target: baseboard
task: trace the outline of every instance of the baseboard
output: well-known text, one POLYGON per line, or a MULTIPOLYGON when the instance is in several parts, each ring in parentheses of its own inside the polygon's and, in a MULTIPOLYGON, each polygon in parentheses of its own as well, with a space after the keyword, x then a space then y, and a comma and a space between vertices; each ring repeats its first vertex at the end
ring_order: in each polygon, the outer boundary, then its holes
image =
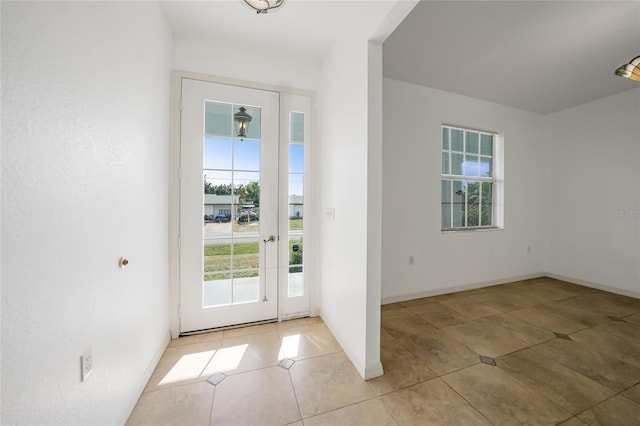
POLYGON ((170 331, 169 330, 157 349, 152 359, 147 366, 133 394, 132 401, 126 414, 126 417, 117 424, 126 424, 137 403, 153 373, 169 343, 171 339, 170 331))
POLYGON ((376 377, 382 376, 384 373, 383 367, 381 362, 378 362, 378 363, 372 366, 365 367, 364 376, 364 380, 367 380, 372 379, 376 377))
POLYGON ((632 291, 609 286, 602 284, 583 280, 575 278, 552 273, 545 273, 545 276, 583 286, 605 291, 621 295, 635 298, 640 299, 640 292, 632 291))
POLYGON ((366 367, 363 362, 359 362, 359 359, 356 348, 354 348, 349 344, 350 342, 344 339, 343 335, 339 333, 339 329, 335 327, 333 323, 329 321, 325 318, 321 316, 322 320, 336 340, 339 345, 346 356, 357 371, 360 376, 364 379, 366 375, 366 367))
POLYGON ((381 305, 406 301, 426 297, 430 297, 445 294, 487 287, 518 281, 543 277, 547 277, 556 279, 587 287, 605 291, 621 295, 640 299, 640 291, 632 291, 583 280, 558 274, 547 272, 541 272, 537 273, 529 274, 495 280, 479 282, 475 283, 444 288, 434 289, 426 291, 394 296, 385 297, 381 299, 381 305))
POLYGON ((381 305, 406 301, 426 297, 430 297, 445 294, 481 288, 518 281, 519 281, 547 276, 549 275, 543 272, 529 274, 516 276, 487 281, 478 282, 450 287, 434 289, 426 291, 400 295, 394 296, 390 296, 381 298, 381 305))

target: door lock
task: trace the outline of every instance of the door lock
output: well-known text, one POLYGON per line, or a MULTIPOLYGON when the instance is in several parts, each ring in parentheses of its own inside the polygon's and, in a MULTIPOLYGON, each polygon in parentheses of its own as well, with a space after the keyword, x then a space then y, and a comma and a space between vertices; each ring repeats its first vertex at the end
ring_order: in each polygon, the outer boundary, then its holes
MULTIPOLYGON (((267 254, 266 245, 268 242, 272 242, 276 241, 276 236, 272 235, 268 237, 269 238, 263 240, 263 241, 265 245, 265 250, 263 251, 264 255, 264 263, 266 269, 267 261, 267 254)), ((268 302, 268 298, 266 292, 267 288, 266 287, 266 280, 264 280, 264 295, 263 302, 268 302)))

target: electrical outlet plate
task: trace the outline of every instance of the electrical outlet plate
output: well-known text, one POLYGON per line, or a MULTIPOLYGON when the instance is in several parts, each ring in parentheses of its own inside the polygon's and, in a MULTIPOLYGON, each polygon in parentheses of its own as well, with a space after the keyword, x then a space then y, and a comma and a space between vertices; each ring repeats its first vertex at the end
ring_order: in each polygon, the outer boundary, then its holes
POLYGON ((81 356, 81 381, 85 381, 91 374, 94 371, 93 366, 93 359, 91 346, 84 351, 84 352, 81 356))

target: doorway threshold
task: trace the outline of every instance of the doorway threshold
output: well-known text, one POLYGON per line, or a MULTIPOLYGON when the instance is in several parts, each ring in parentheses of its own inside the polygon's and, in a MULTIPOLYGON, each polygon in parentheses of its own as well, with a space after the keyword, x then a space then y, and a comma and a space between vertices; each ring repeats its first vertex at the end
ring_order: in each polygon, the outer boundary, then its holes
POLYGON ((278 322, 278 318, 270 319, 252 322, 245 323, 226 326, 197 330, 186 332, 180 333, 179 337, 182 337, 208 333, 216 331, 230 330, 233 329, 249 327, 259 325, 274 323, 278 322))

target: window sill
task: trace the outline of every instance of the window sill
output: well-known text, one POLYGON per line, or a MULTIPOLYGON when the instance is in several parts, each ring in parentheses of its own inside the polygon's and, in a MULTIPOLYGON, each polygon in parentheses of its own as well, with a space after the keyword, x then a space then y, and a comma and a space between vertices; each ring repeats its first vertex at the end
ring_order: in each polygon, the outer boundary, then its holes
POLYGON ((475 232, 496 231, 500 231, 504 229, 505 228, 499 227, 475 227, 471 228, 442 228, 441 231, 442 234, 458 233, 463 232, 475 232))

